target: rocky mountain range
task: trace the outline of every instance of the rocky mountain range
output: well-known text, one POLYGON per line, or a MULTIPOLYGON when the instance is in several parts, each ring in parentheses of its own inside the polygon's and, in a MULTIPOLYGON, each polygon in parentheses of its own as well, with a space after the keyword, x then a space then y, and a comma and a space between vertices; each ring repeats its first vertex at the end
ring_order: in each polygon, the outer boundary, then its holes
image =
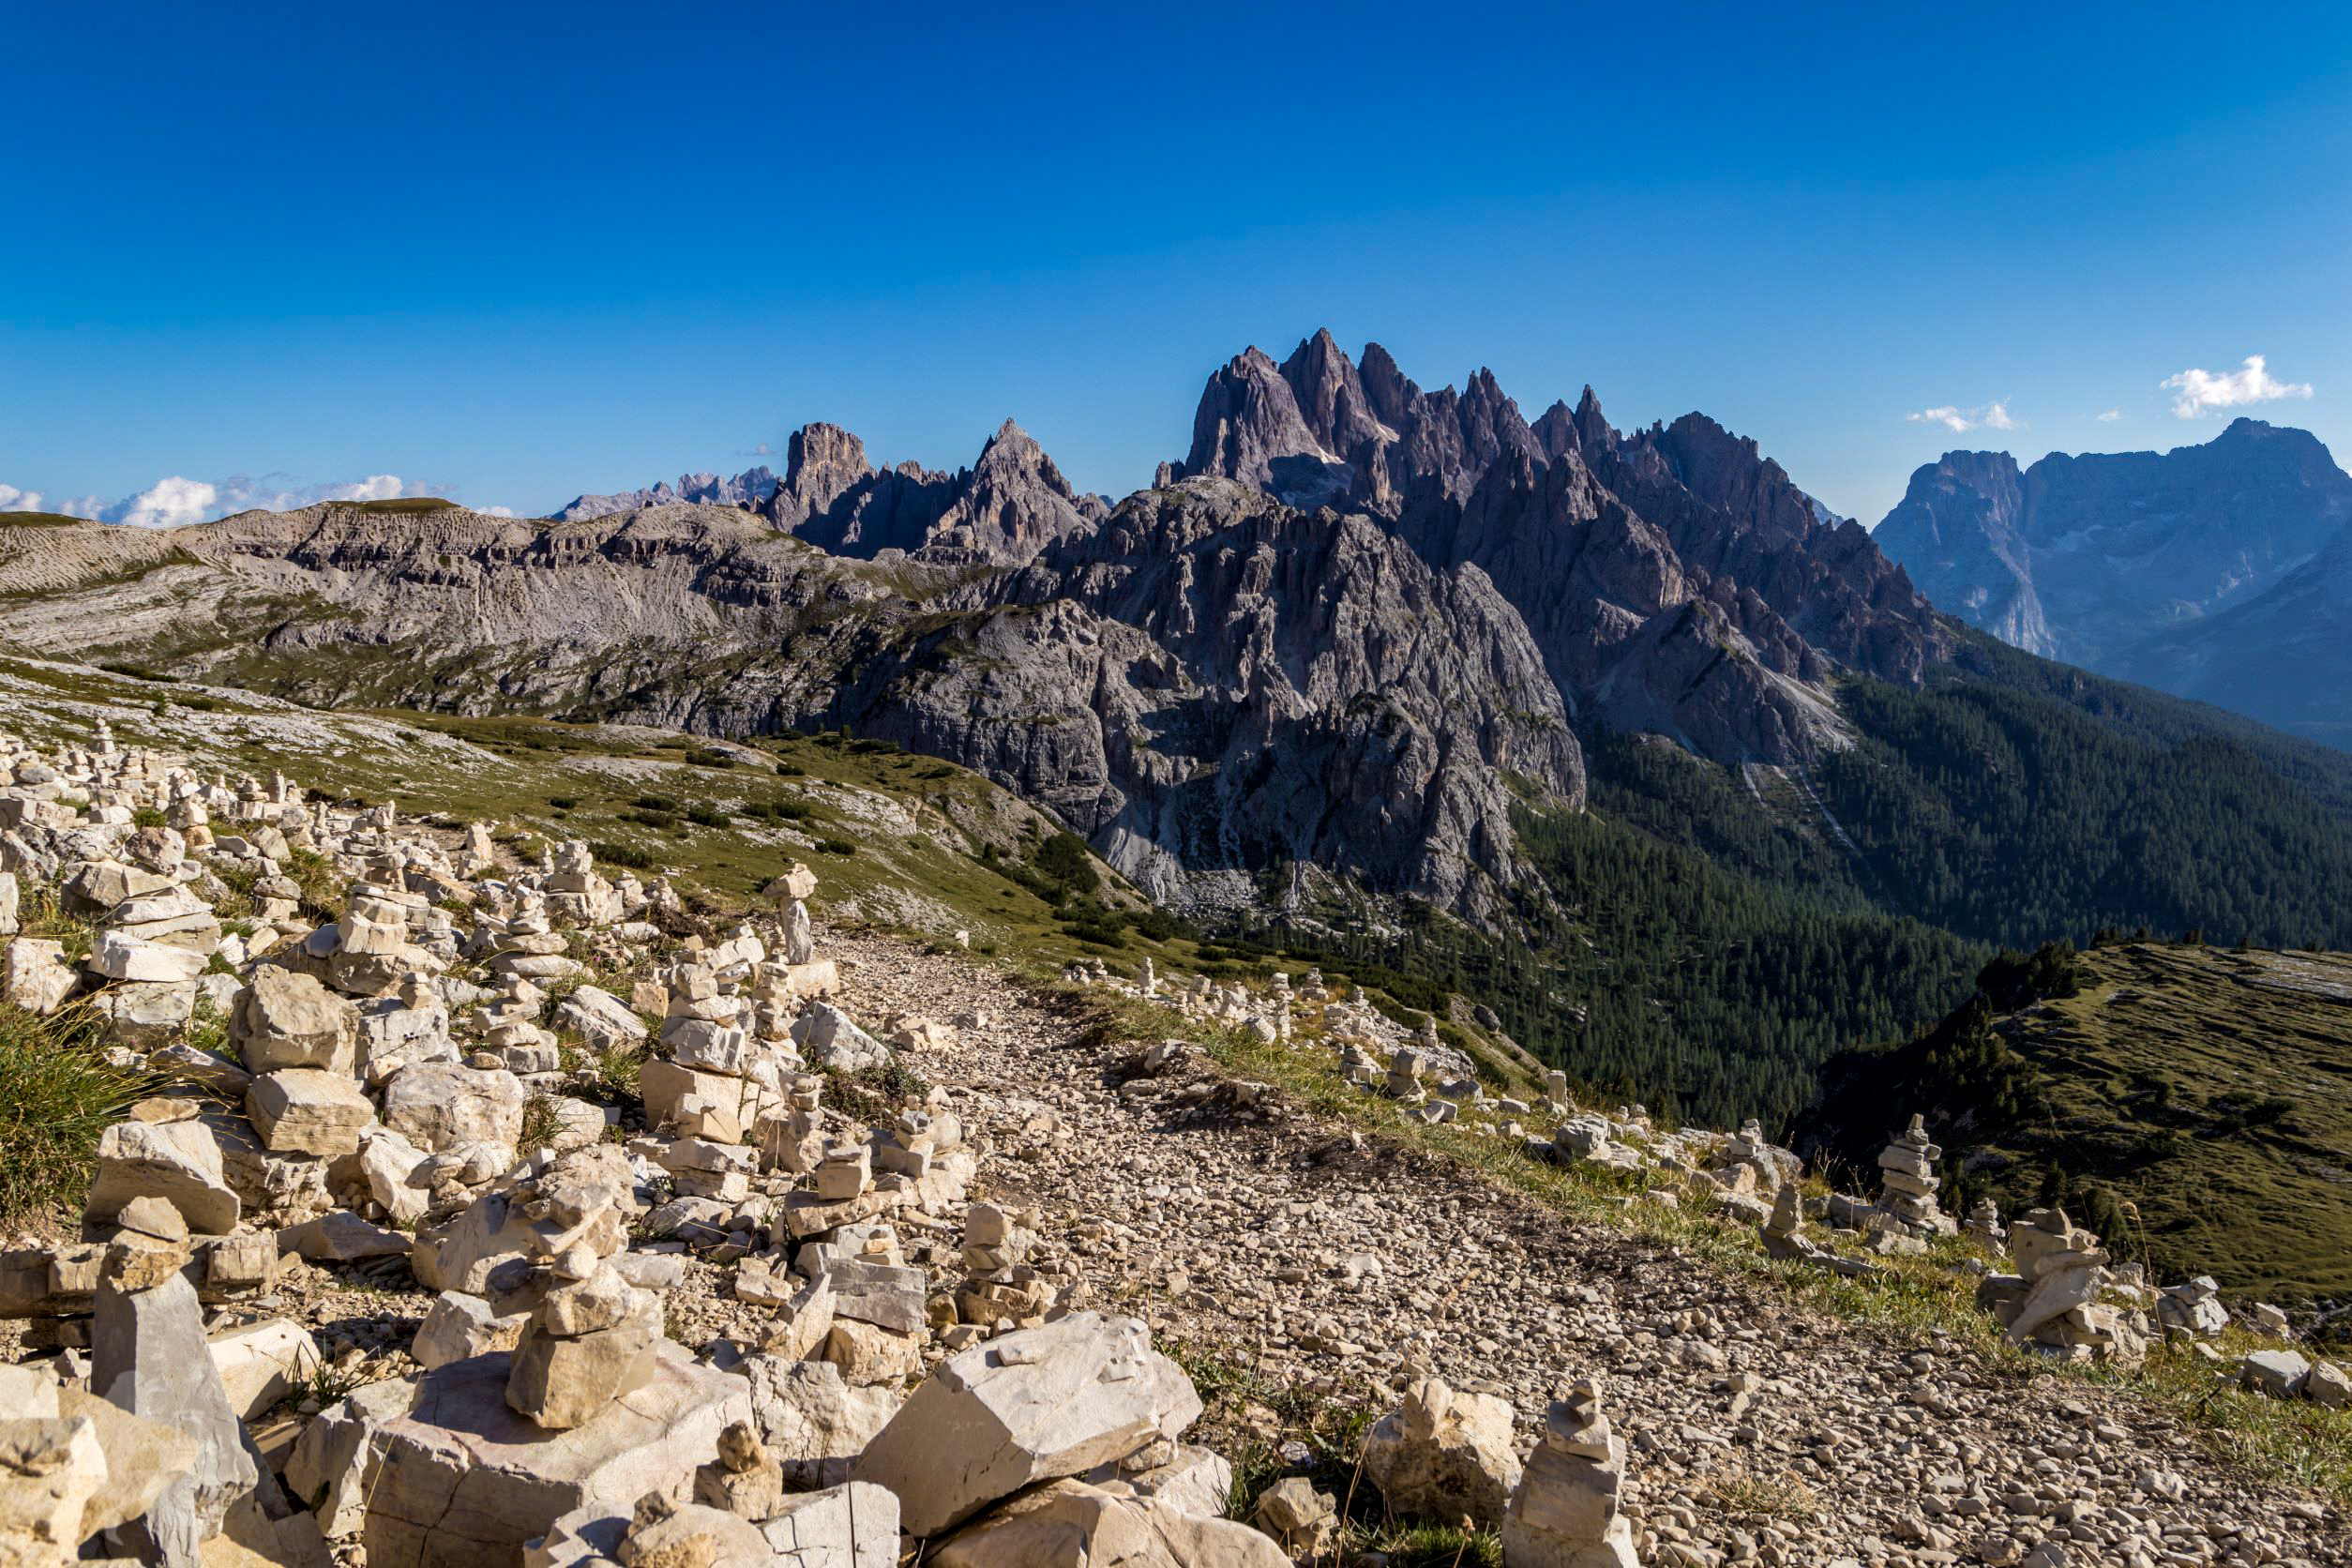
POLYGON ((870 559, 885 549, 924 555, 927 559, 1018 565, 1053 539, 1093 526, 1108 509, 1102 498, 1075 491, 1039 445, 1009 417, 988 442, 974 466, 953 473, 927 470, 911 460, 887 469, 871 466, 860 438, 838 426, 816 422, 792 432, 783 477, 761 466, 725 480, 702 473, 633 492, 577 498, 554 514, 557 521, 573 521, 678 505, 729 506, 758 512, 775 525, 837 555, 870 559))
POLYGON ((2352 654, 2344 633, 2345 604, 2327 592, 2329 574, 2315 560, 2352 527, 2352 481, 2311 433, 2240 417, 2211 442, 2162 453, 2051 455, 2022 470, 2009 453, 1954 451, 1914 474, 1907 497, 1877 527, 1876 541, 1937 605, 2026 650, 2193 696, 2317 737, 2352 718, 2339 682, 2279 679, 2283 657, 2352 654))
POLYGON ((674 484, 664 482, 635 490, 598 495, 581 494, 551 515, 558 521, 575 521, 656 506, 693 505, 750 508, 773 495, 780 482, 773 471, 762 464, 728 478, 709 472, 684 474, 674 484))
POLYGON ((2352 654, 2352 527, 2345 528, 2316 555, 2286 573, 2265 592, 2211 616, 2155 634, 2108 661, 2118 675, 2246 714, 2288 731, 2352 751, 2352 686, 2341 674, 2352 654))
POLYGON ((1756 808, 1825 814, 1811 780, 1865 736, 1844 692, 1856 680, 1903 691, 1963 678, 1984 662, 1858 524, 1828 516, 1775 462, 1703 415, 1620 432, 1590 389, 1528 421, 1487 372, 1425 393, 1375 344, 1353 360, 1323 333, 1278 363, 1253 348, 1210 377, 1186 460, 1113 508, 1075 490, 1036 443, 1008 420, 964 472, 874 467, 854 434, 820 423, 794 434, 784 476, 751 508, 672 503, 566 520, 498 519, 427 503, 337 504, 147 535, 64 520, 0 529, 0 640, 28 652, 172 666, 317 704, 633 719, 725 736, 838 726, 967 764, 1057 813, 1156 901, 1200 909, 1310 901, 1322 887, 1409 895, 1491 927, 1519 897, 1551 898, 1526 857, 1517 813, 1576 811, 1588 798, 1591 747, 1609 734, 1662 735, 1694 756, 1740 768, 1756 808))
POLYGON ((157 653, 314 701, 639 716, 723 733, 837 723, 972 764, 1055 809, 1156 897, 1229 902, 1268 867, 1312 867, 1480 915, 1523 876, 1510 815, 1515 803, 1575 808, 1584 798, 1581 724, 1660 732, 1713 760, 1782 767, 1850 741, 1829 686, 1840 670, 1912 683, 1949 645, 1928 607, 1854 524, 1827 525, 1778 465, 1703 416, 1621 434, 1591 393, 1530 423, 1483 369, 1460 391, 1424 392, 1375 344, 1355 362, 1320 332, 1278 366, 1253 349, 1210 378, 1187 461, 1112 510, 1074 490, 1037 444, 1008 420, 965 472, 874 467, 854 434, 820 423, 793 434, 785 475, 751 509, 666 503, 544 523, 349 505, 234 518, 137 548, 106 531, 24 531, 0 577, 50 589, 0 617, 10 640, 56 651, 157 653))

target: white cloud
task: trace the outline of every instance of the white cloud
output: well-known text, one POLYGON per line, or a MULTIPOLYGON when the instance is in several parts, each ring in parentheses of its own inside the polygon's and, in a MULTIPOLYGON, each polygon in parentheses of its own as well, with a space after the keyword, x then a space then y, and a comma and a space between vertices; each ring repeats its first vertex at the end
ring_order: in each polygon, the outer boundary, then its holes
POLYGON ((2096 415, 2096 419, 2100 422, 2115 422, 2120 420, 2122 416, 2120 411, 2116 409, 2111 409, 2103 412, 2096 415))
POLYGON ((517 515, 510 506, 499 505, 487 505, 471 508, 482 515, 502 518, 512 518, 517 515))
POLYGON ((2007 407, 2009 400, 2004 398, 1978 407, 1964 409, 1954 405, 1942 405, 1910 413, 1905 416, 1907 422, 1940 425, 1956 433, 1979 428, 2008 430, 2023 428, 2023 422, 2013 417, 2007 407))
MULTIPOLYGON (((0 512, 47 510, 129 526, 168 529, 215 520, 249 509, 291 510, 332 501, 365 502, 437 493, 432 490, 384 473, 349 481, 308 483, 284 473, 257 476, 239 475, 209 481, 172 475, 126 498, 109 503, 95 495, 51 502, 42 492, 0 483, 0 512)), ((492 515, 512 515, 499 508, 491 508, 492 515)))
POLYGON ((2219 409, 2291 398, 2311 399, 2314 390, 2310 383, 2282 383, 2269 374, 2265 355, 2248 355, 2239 370, 2217 374, 2199 369, 2188 369, 2160 383, 2160 388, 2177 392, 2172 410, 2178 418, 2194 419, 2219 409))
POLYGON ((152 487, 100 511, 102 520, 146 528, 171 528, 206 520, 207 517, 219 515, 215 508, 221 491, 213 484, 174 475, 159 481, 152 487))
POLYGON ((192 521, 210 521, 240 512, 287 512, 325 501, 386 501, 418 492, 397 475, 381 473, 332 484, 302 484, 294 475, 233 475, 225 479, 190 479, 175 474, 112 505, 94 508, 93 517, 140 529, 180 529, 192 521))

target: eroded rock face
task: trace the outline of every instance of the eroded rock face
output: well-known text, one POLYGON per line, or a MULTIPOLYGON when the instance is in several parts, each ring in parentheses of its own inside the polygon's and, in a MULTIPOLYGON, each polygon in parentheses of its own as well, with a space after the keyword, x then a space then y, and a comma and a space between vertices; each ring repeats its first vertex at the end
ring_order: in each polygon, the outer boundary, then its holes
POLYGON ((1482 873, 1508 880, 1516 871, 1506 772, 1530 781, 1554 804, 1582 802, 1583 760, 1540 655, 1484 569, 1437 570, 1368 518, 1299 514, 1239 485, 1205 479, 1131 498, 1093 535, 1058 546, 992 593, 1003 604, 965 626, 882 650, 837 697, 831 714, 864 732, 960 759, 1053 807, 1149 892, 1179 902, 1268 865, 1298 863, 1337 869, 1463 909, 1480 900, 1482 873))

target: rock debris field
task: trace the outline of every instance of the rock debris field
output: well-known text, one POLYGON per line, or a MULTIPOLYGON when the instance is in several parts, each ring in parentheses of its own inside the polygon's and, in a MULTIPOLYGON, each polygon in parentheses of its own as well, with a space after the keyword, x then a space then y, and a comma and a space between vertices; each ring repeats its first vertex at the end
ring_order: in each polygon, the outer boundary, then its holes
MULTIPOLYGON (((784 866, 751 916, 715 918, 588 852, 309 799, 284 780, 205 778, 166 756, 117 747, 102 727, 53 757, 0 737, 0 1020, 38 1048, 99 1059, 127 1087, 72 1219, 25 1229, 0 1250, 0 1568, 55 1563, 876 1568, 897 1563, 1230 1568, 1407 1560, 1402 1520, 1477 1530, 1450 1549, 1518 1568, 1615 1564, 2352 1562, 2344 1516, 2326 1500, 2251 1484, 2150 1404, 2081 1381, 2022 1375, 1952 1339, 1913 1345, 1796 1304, 1774 1286, 1602 1223, 1571 1220, 1431 1158, 1315 1118, 1181 1040, 1114 1040, 958 953, 814 925, 810 871, 784 866), (1362 1411, 1342 1487, 1270 1408, 1296 1396, 1362 1411)), ((2011 1228, 2022 1274, 1988 1277, 1983 1300, 2019 1337, 2078 1359, 2146 1352, 2145 1294, 2060 1214, 2011 1228)), ((1832 1260, 1803 1235, 1790 1157, 1748 1130, 1684 1140, 1702 1183, 1783 1256, 1832 1260)), ((1889 1197, 1829 1210, 1890 1254, 1938 1225, 1927 1135, 1915 1124, 1885 1158, 1889 1197)), ((1440 1122, 1420 1050, 1335 998, 1344 1071, 1440 1122)), ((1268 998, 1173 988, 1181 1019, 1244 1014, 1268 1044, 1290 1037, 1288 982, 1268 998)), ((2329 1403, 2336 1369, 2279 1349, 2222 1376, 2329 1403)), ((1572 1116, 1545 1148, 1628 1160, 1607 1118, 1572 1116)), ((2193 1337, 2226 1315, 2194 1291, 2177 1308, 2193 1337)))

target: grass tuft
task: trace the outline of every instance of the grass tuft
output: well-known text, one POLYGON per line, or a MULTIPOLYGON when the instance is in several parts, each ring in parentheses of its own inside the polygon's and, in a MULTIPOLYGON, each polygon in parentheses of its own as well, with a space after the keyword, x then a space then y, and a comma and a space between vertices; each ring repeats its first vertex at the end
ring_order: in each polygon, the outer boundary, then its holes
POLYGON ((26 1224, 77 1203, 89 1183, 100 1134, 150 1086, 145 1076, 112 1065, 105 1060, 97 1020, 85 1007, 72 1006, 48 1017, 0 1004, 0 1228, 26 1224))

